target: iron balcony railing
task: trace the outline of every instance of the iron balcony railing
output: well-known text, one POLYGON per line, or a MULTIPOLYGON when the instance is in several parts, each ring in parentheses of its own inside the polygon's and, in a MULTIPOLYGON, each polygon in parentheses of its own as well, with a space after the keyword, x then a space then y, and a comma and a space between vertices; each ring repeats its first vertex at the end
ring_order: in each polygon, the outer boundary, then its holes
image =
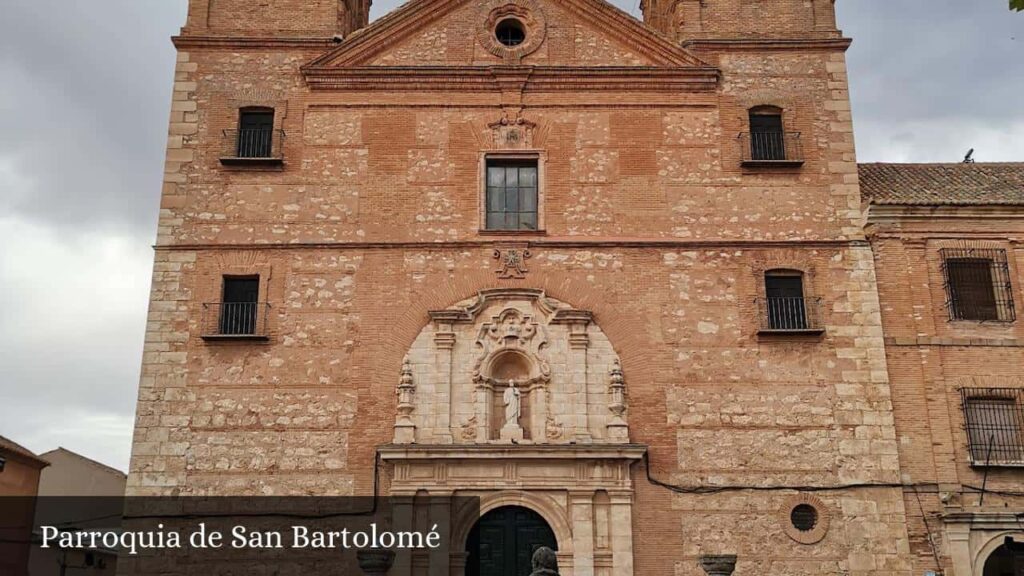
POLYGON ((746 132, 739 135, 742 153, 742 160, 745 165, 801 165, 804 161, 800 132, 769 132, 746 132))
POLYGON ((970 458, 973 466, 1024 466, 1024 402, 1024 390, 1012 388, 961 388, 961 396, 970 458))
POLYGON ((760 320, 760 331, 768 333, 797 333, 820 332, 824 329, 820 319, 821 298, 787 297, 769 297, 756 299, 760 320))
POLYGON ((203 304, 202 331, 203 338, 208 339, 264 339, 268 338, 267 324, 270 307, 270 303, 248 302, 217 302, 203 304))
POLYGON ((225 164, 280 164, 283 160, 283 145, 285 134, 283 130, 258 128, 260 129, 233 129, 224 131, 221 162, 225 164))

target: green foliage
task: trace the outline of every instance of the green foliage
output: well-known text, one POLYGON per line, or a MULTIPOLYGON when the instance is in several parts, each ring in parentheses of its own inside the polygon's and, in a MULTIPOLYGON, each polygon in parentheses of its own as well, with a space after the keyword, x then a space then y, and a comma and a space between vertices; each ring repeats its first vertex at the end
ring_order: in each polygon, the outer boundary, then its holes
POLYGON ((1017 11, 1024 11, 1024 0, 1009 0, 1010 9, 1017 11))

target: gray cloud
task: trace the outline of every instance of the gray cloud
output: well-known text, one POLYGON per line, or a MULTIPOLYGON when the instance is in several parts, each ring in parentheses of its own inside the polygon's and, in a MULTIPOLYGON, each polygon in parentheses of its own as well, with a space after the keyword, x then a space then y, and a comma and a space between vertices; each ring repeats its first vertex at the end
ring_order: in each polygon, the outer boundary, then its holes
MULTIPOLYGON (((151 263, 149 245, 154 237, 175 53, 168 38, 184 23, 186 0, 95 0, 88 2, 33 0, 6 3, 0 28, 0 188, 0 296, 9 304, 0 315, 0 432, 43 452, 60 444, 122 468, 127 466, 151 263)), ((958 0, 901 0, 897 2, 839 0, 840 26, 855 39, 849 58, 859 155, 864 160, 917 161, 957 161, 970 146, 978 149, 979 160, 1022 159, 1024 148, 1024 76, 1021 61, 1024 15, 1010 15, 1003 0, 969 3, 958 0)), ((377 17, 400 4, 396 0, 377 1, 372 14, 377 17)), ((637 15, 637 0, 615 1, 616 5, 637 15)))

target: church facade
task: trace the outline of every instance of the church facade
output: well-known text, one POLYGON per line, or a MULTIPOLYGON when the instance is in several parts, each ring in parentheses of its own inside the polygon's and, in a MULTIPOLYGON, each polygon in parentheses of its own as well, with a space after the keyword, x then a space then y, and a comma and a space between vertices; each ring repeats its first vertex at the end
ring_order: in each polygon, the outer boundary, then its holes
MULTIPOLYGON (((188 20, 180 35, 150 310, 129 486, 130 495, 469 495, 481 498, 481 523, 455 530, 451 573, 466 573, 467 556, 484 529, 556 549, 562 574, 573 576, 686 576, 735 569, 736 575, 914 574, 952 562, 936 529, 921 522, 943 512, 933 488, 928 513, 915 513, 904 473, 876 268, 883 262, 871 248, 856 162, 845 62, 849 42, 836 26, 833 0, 644 0, 644 23, 599 0, 415 0, 370 24, 368 0, 190 0, 188 20)), ((486 574, 520 574, 520 549, 481 560, 486 574)))

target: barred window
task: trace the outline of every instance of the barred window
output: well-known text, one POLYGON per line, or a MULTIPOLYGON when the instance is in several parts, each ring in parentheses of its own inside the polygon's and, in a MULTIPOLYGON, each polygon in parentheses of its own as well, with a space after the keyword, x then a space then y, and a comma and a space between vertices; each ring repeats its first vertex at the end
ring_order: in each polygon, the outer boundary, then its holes
POLYGON ((773 330, 808 330, 808 316, 803 287, 803 275, 800 271, 778 270, 772 270, 765 273, 765 287, 768 327, 773 330))
POLYGON ((238 131, 236 143, 237 147, 237 157, 242 158, 267 158, 271 156, 273 148, 274 110, 269 108, 246 108, 240 110, 238 131))
POLYGON ((223 292, 220 315, 220 335, 244 335, 255 334, 257 321, 259 288, 259 276, 250 277, 224 277, 223 292))
POLYGON ((969 450, 972 463, 977 466, 996 465, 1013 465, 1024 464, 1024 438, 1021 433, 1024 428, 1024 409, 1021 402, 1022 390, 1002 388, 965 388, 961 390, 969 450))
POLYGON ((1009 270, 1005 250, 997 249, 957 248, 941 250, 947 297, 947 305, 951 320, 1002 321, 1007 322, 1015 320, 1015 314, 1009 270))

